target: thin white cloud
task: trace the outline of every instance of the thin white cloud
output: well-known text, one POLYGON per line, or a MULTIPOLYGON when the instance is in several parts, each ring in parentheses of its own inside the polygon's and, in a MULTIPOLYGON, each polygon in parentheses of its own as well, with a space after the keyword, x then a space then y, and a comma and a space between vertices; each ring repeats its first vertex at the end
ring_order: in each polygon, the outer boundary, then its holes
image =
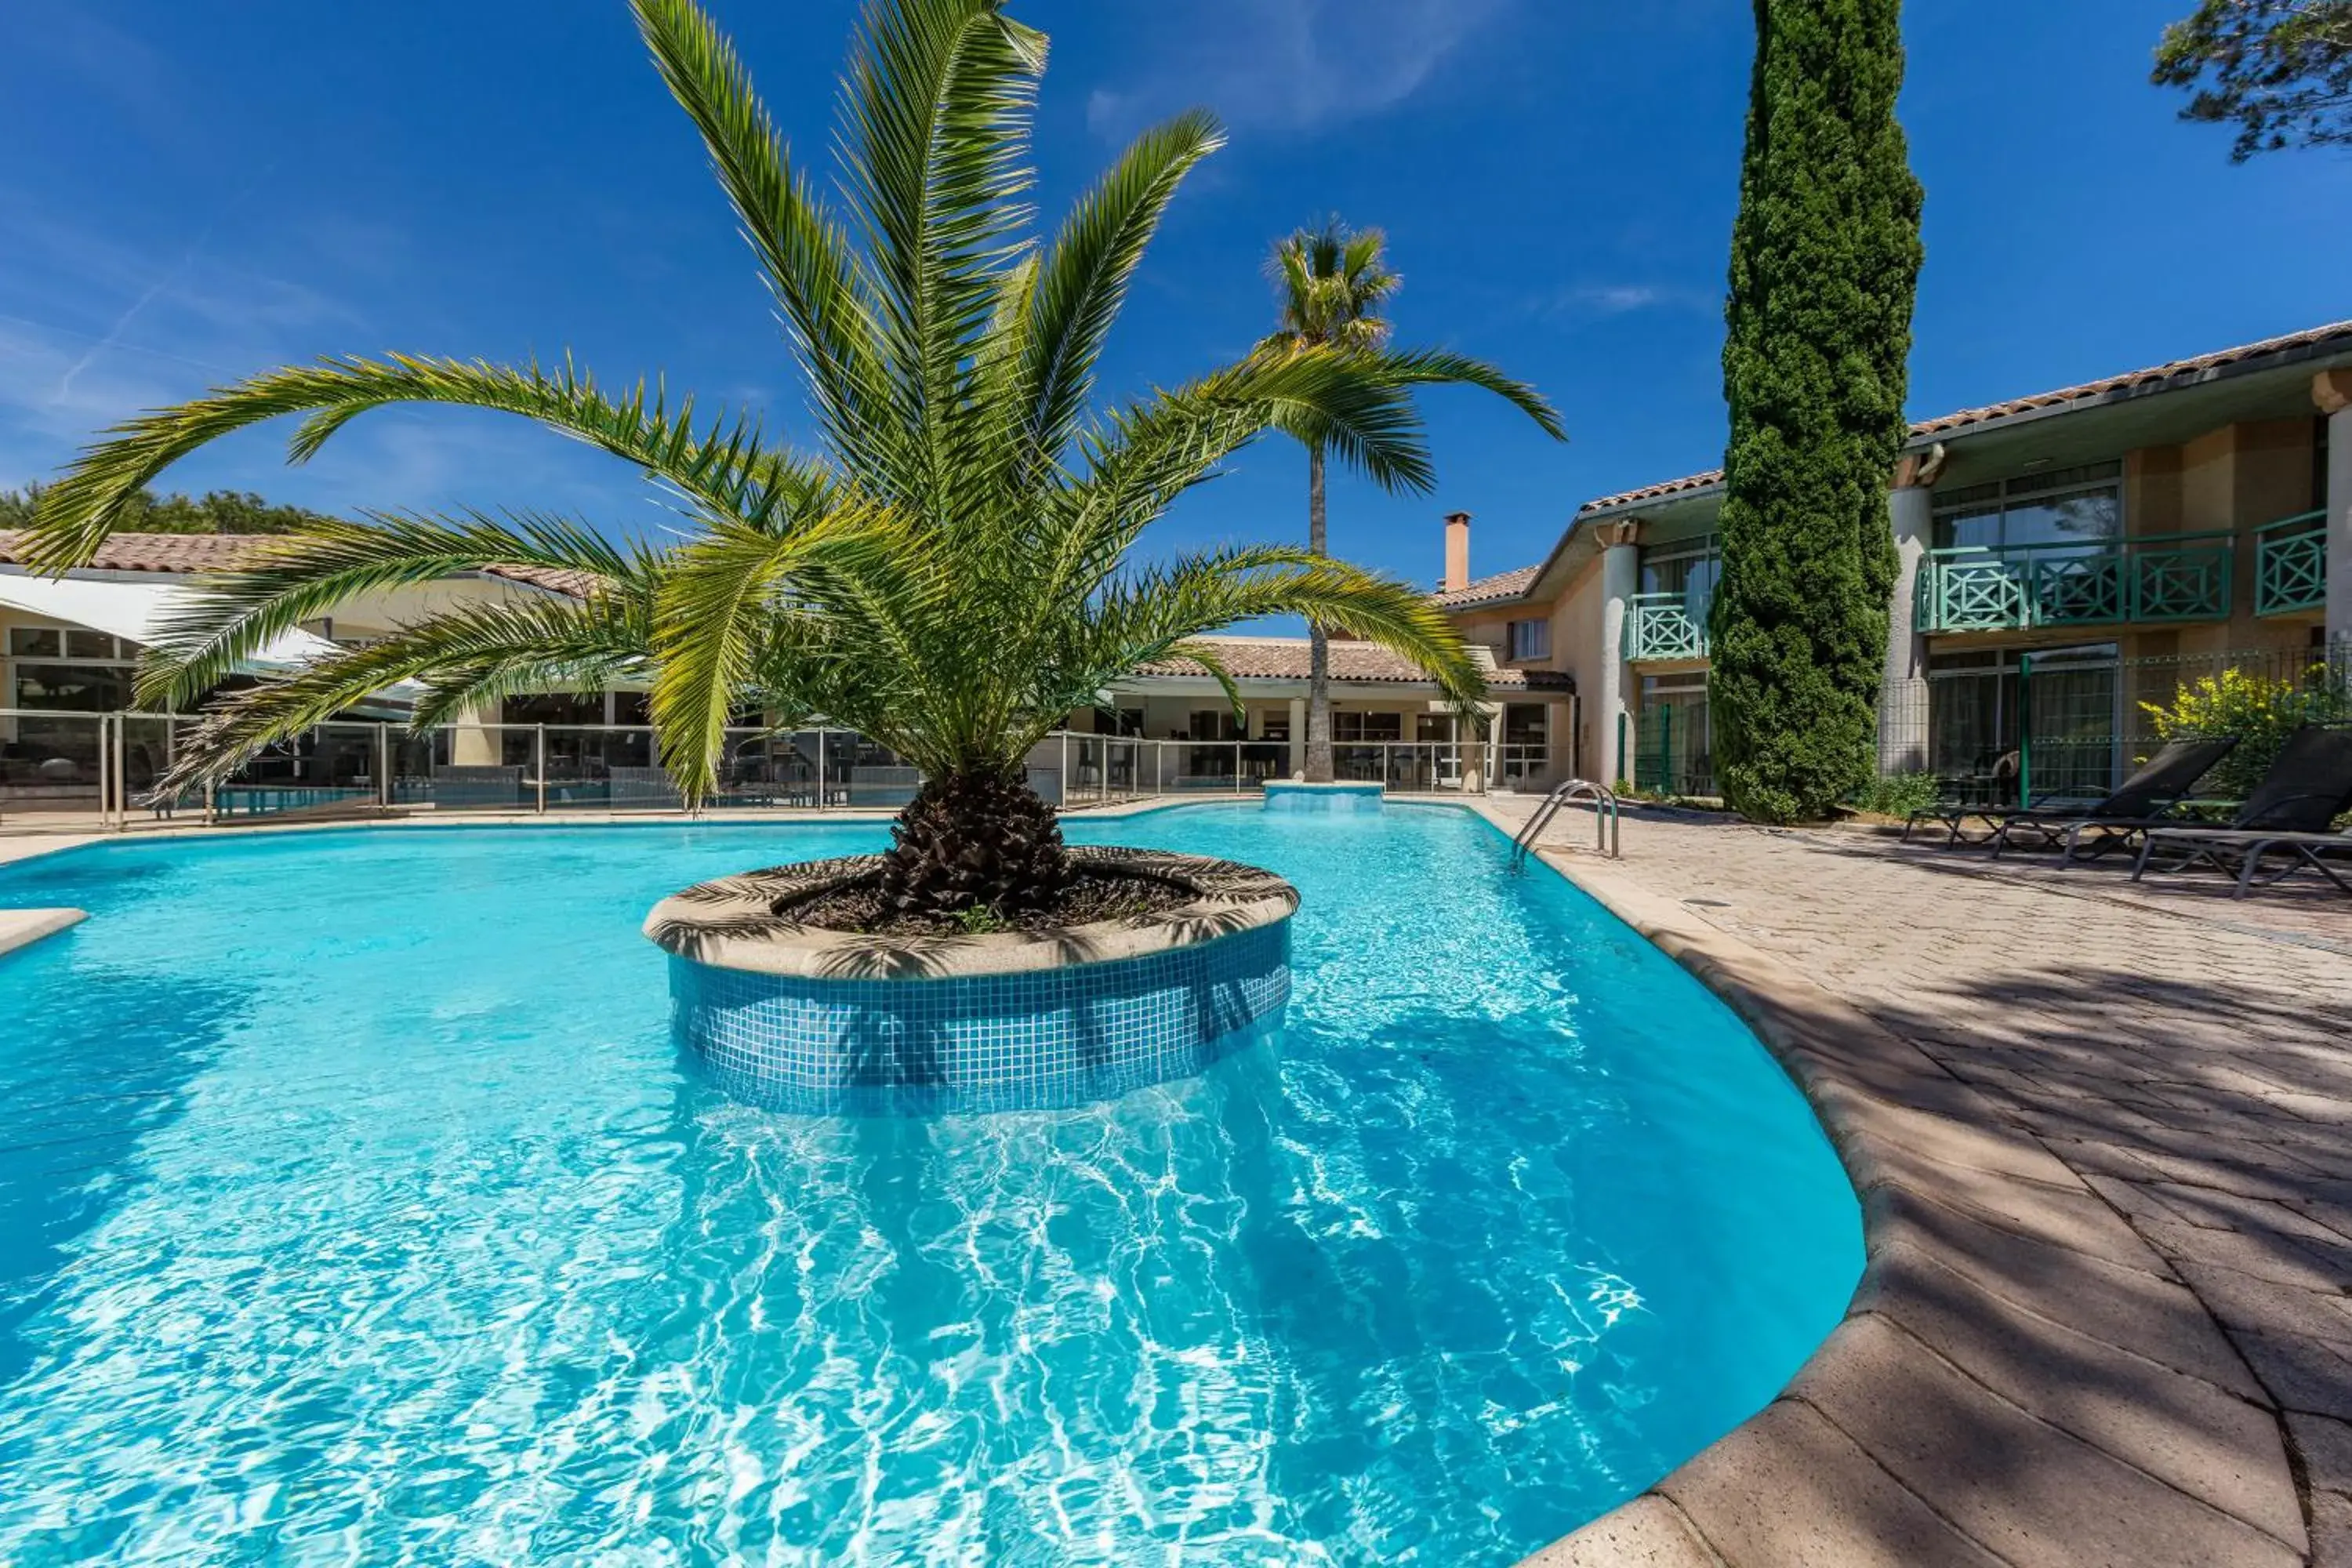
POLYGON ((1160 9, 1152 25, 1162 32, 1144 52, 1160 63, 1138 79, 1099 87, 1088 95, 1088 127, 1106 137, 1122 138, 1155 118, 1192 104, 1204 104, 1233 124, 1307 132, 1377 114, 1409 98, 1469 38, 1501 15, 1510 0, 1194 0, 1192 5, 1160 9))
POLYGON ((1617 285, 1582 289, 1578 291, 1578 298, 1603 314, 1619 314, 1641 310, 1659 302, 1661 296, 1660 289, 1648 285, 1617 285))
POLYGON ((1580 283, 1536 301, 1538 310, 1544 315, 1588 318, 1609 318, 1649 310, 1705 312, 1717 308, 1720 300, 1709 292, 1683 285, 1643 282, 1580 283))

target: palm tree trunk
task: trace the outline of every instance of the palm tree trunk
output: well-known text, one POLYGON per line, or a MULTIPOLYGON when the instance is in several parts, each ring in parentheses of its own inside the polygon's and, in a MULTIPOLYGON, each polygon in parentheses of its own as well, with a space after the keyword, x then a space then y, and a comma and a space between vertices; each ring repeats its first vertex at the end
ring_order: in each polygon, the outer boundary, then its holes
MULTIPOLYGON (((1310 624, 1310 665, 1305 777, 1310 782, 1331 783, 1334 773, 1329 690, 1329 651, 1328 636, 1320 625, 1310 624)), ((1318 555, 1328 554, 1325 467, 1325 453, 1319 442, 1309 448, 1309 551, 1318 555)))
POLYGON ((978 767, 928 779, 894 824, 892 847, 882 856, 881 889, 893 908, 904 911, 948 915, 976 907, 1005 913, 1050 906, 1065 887, 1069 868, 1057 816, 1029 786, 1018 764, 997 767, 978 767))

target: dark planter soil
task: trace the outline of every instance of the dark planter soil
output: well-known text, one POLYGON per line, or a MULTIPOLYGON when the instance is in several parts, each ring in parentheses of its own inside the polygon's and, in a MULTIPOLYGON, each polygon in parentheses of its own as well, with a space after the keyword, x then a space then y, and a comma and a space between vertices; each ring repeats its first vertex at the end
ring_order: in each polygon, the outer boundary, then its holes
POLYGON ((1050 906, 1002 916, 992 910, 975 912, 985 919, 895 910, 887 906, 878 874, 778 903, 773 912, 794 921, 828 930, 877 935, 947 935, 1002 931, 1045 931, 1105 921, 1163 913, 1198 898, 1195 890, 1159 878, 1103 873, 1093 868, 1075 868, 1061 893, 1050 906))

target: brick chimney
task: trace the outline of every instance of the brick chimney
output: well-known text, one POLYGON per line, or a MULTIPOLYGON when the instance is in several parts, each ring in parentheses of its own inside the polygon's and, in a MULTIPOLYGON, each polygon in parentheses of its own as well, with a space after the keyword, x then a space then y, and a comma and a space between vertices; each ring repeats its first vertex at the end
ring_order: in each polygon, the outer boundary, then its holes
POLYGON ((1471 514, 1457 510, 1444 517, 1444 569, 1442 587, 1444 591, 1454 591, 1467 586, 1470 581, 1470 531, 1471 514))

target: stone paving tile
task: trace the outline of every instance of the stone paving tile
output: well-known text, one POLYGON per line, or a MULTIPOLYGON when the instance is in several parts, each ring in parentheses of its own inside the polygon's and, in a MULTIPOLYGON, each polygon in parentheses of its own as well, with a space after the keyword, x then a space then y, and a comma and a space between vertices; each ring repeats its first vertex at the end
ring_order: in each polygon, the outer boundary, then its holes
POLYGON ((1721 1568, 1722 1560, 1708 1548, 1674 1502, 1651 1493, 1612 1513, 1590 1531, 1561 1540, 1523 1562, 1521 1568, 1721 1568))
POLYGON ((2352 1424, 2308 1415, 2290 1414, 2286 1423, 2313 1488, 2352 1495, 2352 1424))
POLYGON ((44 909, 24 910, 0 909, 0 953, 6 953, 68 929, 87 918, 82 910, 68 909, 44 909))
MULTIPOLYGON (((1675 912, 1643 928, 1709 927, 1782 963, 1921 1052, 1949 1082, 1925 1089, 1913 1068, 1878 1059, 1842 1060, 1831 1039, 1844 1019, 1824 1017, 1822 1044, 1783 1048, 1809 1026, 1785 996, 1756 1025, 1790 1064, 1837 1137, 1841 1103, 1927 1101, 1937 1115, 2025 1140, 2088 1187, 2041 1175, 2036 1155, 1874 1146, 1856 1172, 1874 1237, 1874 1277, 1903 1263, 1958 1268, 1974 1285, 2053 1325, 2042 1341, 1976 1321, 1885 1309, 1948 1348, 1947 1373, 2012 1414, 1986 1430, 2021 1420, 2139 1479, 2114 1482, 2119 1498, 2153 1485, 2146 1517, 2222 1519, 2228 1528, 2202 1542, 2211 1562, 2296 1560, 2305 1519, 2315 1561, 2352 1561, 2352 1484, 2312 1458, 2352 1428, 2352 900, 2289 887, 2240 902, 2192 877, 2133 888, 2126 874, 1929 850, 1853 831, 1788 831, 1638 813, 1625 822, 1622 862, 1591 858, 1578 821, 1553 830, 1570 869, 1675 912), (2291 1531, 2280 1502, 2284 1423, 2329 1418, 2294 1447, 2300 1519, 2291 1531), (2030 1394, 2033 1369, 2058 1363, 2062 1388, 2030 1394), (2232 1556, 2227 1529, 2247 1529, 2262 1545, 2232 1556)), ((1948 1513, 1979 1543, 2011 1561, 2185 1561, 2190 1535, 2151 1542, 2095 1498, 2074 1517, 2054 1497, 2026 1541, 1994 1519, 1948 1513)), ((1661 943, 1711 982, 1744 980, 1738 963, 1693 940, 1661 943)), ((1933 1487, 1936 1463, 1969 1460, 1923 1450, 1907 1474, 1858 1426, 1848 1430, 1907 1487, 1933 1487)), ((1733 1564, 1818 1560, 1730 1549, 1696 1506, 1689 1517, 1733 1564)), ((2032 1504, 2032 1487, 2008 1474, 1982 1492, 1988 1508, 2032 1504)), ((1856 1421, 1876 1418, 1853 1382, 1856 1421)), ((1498 797, 1489 813, 1508 821, 1516 806, 1498 797)))
POLYGON ((1874 1316, 1850 1321, 1842 1331, 1861 1342, 1860 1355, 1816 1358, 1790 1386, 1790 1395, 1817 1409, 1903 1485, 1975 1540, 2019 1567, 2077 1563, 2300 1565, 2304 1535, 2299 1510, 2288 1514, 2293 1546, 2035 1417, 1929 1352, 1921 1342, 1874 1316))
POLYGON ((2255 1373, 2284 1409, 2352 1421, 2352 1344, 2313 1337, 2265 1332, 2238 1332, 2233 1338, 2255 1373))
POLYGON ((95 841, 96 836, 26 831, 13 826, 0 826, 0 865, 27 858, 95 841))
POLYGON ((2297 1538, 2301 1529, 2299 1504, 2274 1412, 2211 1384, 2120 1350, 2038 1314, 2007 1310, 1979 1285, 1920 1253, 1885 1261, 1858 1310, 1878 1311, 1954 1363, 1962 1372, 2030 1414, 2284 1542, 2297 1538))
POLYGON ((2352 1499, 2340 1494, 2322 1493, 2315 1499, 2311 1568, 2352 1568, 2352 1499))
MULTIPOLYGON (((1821 1414, 1799 1401, 1783 1400, 1666 1479, 1658 1489, 1696 1520, 1704 1520, 1706 1542, 1732 1564, 1804 1564, 1830 1568, 1992 1568, 2002 1561, 1967 1536, 1895 1479, 1821 1414)), ((1614 1566, 1629 1559, 1600 1556, 1592 1561, 1614 1566)))

